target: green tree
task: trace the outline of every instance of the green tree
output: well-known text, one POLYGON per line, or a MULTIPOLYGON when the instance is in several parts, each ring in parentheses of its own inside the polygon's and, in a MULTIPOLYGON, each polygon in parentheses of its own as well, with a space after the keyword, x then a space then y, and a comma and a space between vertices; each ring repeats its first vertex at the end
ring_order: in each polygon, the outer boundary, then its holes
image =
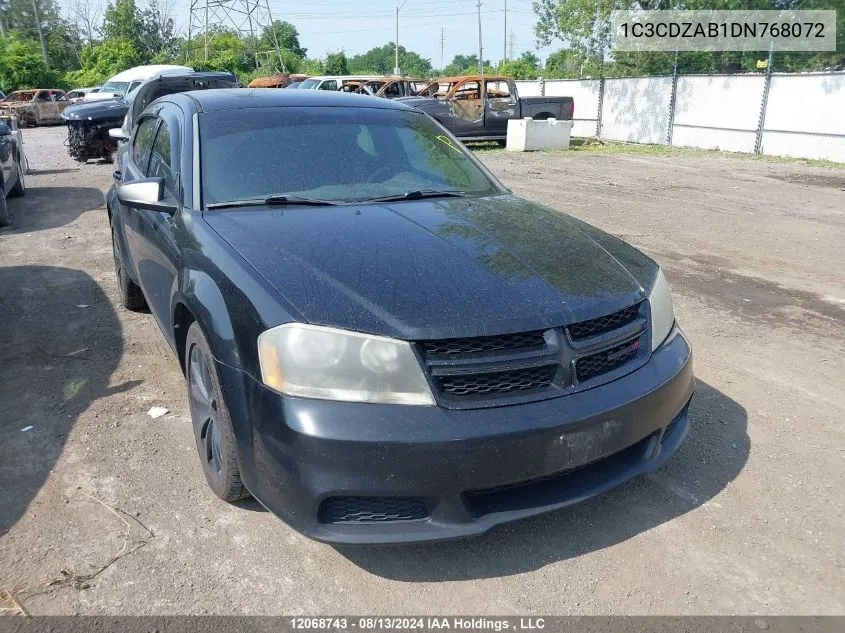
POLYGON ((343 51, 336 53, 331 53, 327 55, 325 63, 325 74, 330 75, 345 75, 350 74, 347 57, 343 51))
POLYGON ((9 33, 17 32, 24 37, 38 41, 38 24, 40 24, 44 36, 50 68, 62 71, 73 68, 78 68, 80 61, 78 53, 81 46, 69 23, 61 18, 59 5, 53 0, 35 0, 39 19, 36 20, 33 8, 33 0, 0 0, 0 17, 9 33))
POLYGON ((516 79, 535 79, 539 77, 541 73, 540 60, 533 52, 526 51, 517 59, 506 62, 500 65, 498 72, 501 74, 512 77, 516 79))
POLYGON ((0 88, 7 94, 15 90, 27 88, 62 87, 62 83, 56 72, 48 69, 43 59, 40 44, 37 40, 23 36, 15 31, 4 38, 0 38, 0 88))
MULTIPOLYGON (((395 46, 391 42, 380 47, 374 48, 365 53, 353 56, 349 61, 349 69, 354 74, 365 74, 369 73, 387 75, 393 73, 395 61, 395 46)), ((414 51, 410 51, 399 45, 399 67, 404 74, 419 77, 429 77, 433 72, 430 60, 424 58, 414 51)))
POLYGON ((280 49, 290 51, 296 58, 304 59, 308 50, 300 45, 298 31, 294 25, 286 21, 274 20, 272 26, 265 27, 261 36, 259 44, 260 50, 266 51, 270 51, 274 50, 274 42, 273 37, 274 31, 276 40, 280 49))
MULTIPOLYGON (((455 55, 451 63, 443 69, 442 74, 446 76, 450 76, 472 74, 477 74, 479 71, 479 63, 477 55, 474 54, 470 55, 455 55)), ((485 60, 484 65, 485 69, 490 69, 492 65, 489 60, 485 60)))

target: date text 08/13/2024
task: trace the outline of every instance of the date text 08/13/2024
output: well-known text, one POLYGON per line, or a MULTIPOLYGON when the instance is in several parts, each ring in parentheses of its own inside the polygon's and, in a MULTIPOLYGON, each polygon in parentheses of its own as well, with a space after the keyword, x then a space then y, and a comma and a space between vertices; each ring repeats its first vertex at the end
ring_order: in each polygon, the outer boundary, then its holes
POLYGON ((500 618, 455 616, 455 617, 370 617, 357 618, 339 617, 296 617, 289 620, 292 629, 317 631, 328 630, 392 630, 396 631, 419 630, 450 630, 469 631, 486 630, 498 632, 508 630, 545 630, 545 619, 541 617, 520 617, 500 618))

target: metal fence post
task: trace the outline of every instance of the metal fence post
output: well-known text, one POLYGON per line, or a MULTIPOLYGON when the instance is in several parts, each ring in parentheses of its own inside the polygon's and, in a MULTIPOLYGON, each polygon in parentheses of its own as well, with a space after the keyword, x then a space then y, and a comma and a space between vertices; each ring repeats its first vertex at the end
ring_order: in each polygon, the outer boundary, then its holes
POLYGON ((538 78, 538 80, 540 96, 544 97, 545 96, 545 80, 542 76, 538 78))
POLYGON ((605 78, 602 76, 600 80, 598 100, 598 107, 596 127, 596 137, 601 139, 602 127, 602 118, 603 104, 605 88, 605 78))
POLYGON ((762 149, 763 134, 765 122, 768 100, 772 77, 773 55, 773 43, 770 47, 763 92, 755 142, 755 154, 760 154, 762 149))
POLYGON ((677 89, 679 77, 678 70, 678 51, 676 50, 675 60, 673 69, 671 93, 669 106, 670 110, 669 115, 669 119, 667 133, 667 145, 672 147, 674 122, 676 107, 677 93, 677 89))

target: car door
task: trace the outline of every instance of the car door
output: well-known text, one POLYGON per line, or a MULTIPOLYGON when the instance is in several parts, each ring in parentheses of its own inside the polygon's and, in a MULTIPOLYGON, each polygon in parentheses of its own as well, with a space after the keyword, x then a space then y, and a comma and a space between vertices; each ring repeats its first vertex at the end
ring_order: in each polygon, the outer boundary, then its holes
MULTIPOLYGON (((179 213, 173 214, 166 212, 133 208, 128 211, 136 220, 130 246, 133 252, 139 284, 143 291, 149 307, 167 337, 171 338, 170 304, 179 264, 179 252, 176 235, 178 228, 179 213)), ((174 111, 166 107, 158 112, 158 121, 144 177, 163 177, 165 198, 179 199, 180 186, 177 177, 178 151, 180 135, 179 120, 174 111)))
MULTIPOLYGON (((113 174, 116 187, 146 177, 150 157, 159 121, 155 114, 146 114, 140 118, 129 142, 129 149, 122 154, 119 168, 113 174)), ((126 207, 116 201, 119 218, 115 222, 115 238, 119 243, 120 250, 127 269, 134 280, 138 279, 138 261, 146 257, 143 253, 146 249, 146 233, 144 219, 137 209, 126 207)))
POLYGON ((506 136, 507 132, 508 121, 516 116, 517 104, 516 98, 507 79, 485 80, 485 116, 484 127, 487 136, 506 136))
POLYGON ((457 137, 469 137, 482 136, 484 132, 484 102, 481 91, 482 82, 476 79, 469 79, 457 83, 452 89, 446 100, 452 119, 450 129, 457 137))

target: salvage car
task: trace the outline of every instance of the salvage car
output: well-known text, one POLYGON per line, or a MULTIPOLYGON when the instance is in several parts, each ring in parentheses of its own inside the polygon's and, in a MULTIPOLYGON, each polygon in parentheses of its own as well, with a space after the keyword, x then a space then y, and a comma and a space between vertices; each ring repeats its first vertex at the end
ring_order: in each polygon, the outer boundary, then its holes
POLYGON ((168 70, 144 82, 124 97, 113 99, 73 105, 65 110, 63 117, 68 127, 67 145, 70 156, 81 163, 91 159, 103 159, 109 162, 115 161, 119 140, 124 137, 110 135, 110 130, 120 128, 131 130, 134 119, 151 101, 163 95, 186 91, 213 88, 230 88, 237 85, 237 79, 229 72, 199 72, 176 70, 168 70))
POLYGON ((308 537, 335 543, 393 543, 478 535, 497 524, 557 509, 597 494, 665 463, 687 434, 694 383, 690 346, 674 317, 669 287, 660 266, 634 247, 578 219, 513 195, 451 134, 425 114, 396 101, 351 94, 243 89, 181 93, 158 99, 141 114, 107 200, 119 294, 125 308, 149 308, 184 371, 197 450, 208 484, 219 497, 231 502, 249 495, 308 537))
POLYGON ((304 81, 309 75, 282 73, 278 73, 273 75, 265 77, 260 77, 253 80, 248 84, 248 88, 288 88, 292 83, 304 81))
POLYGON ((299 89, 316 90, 337 91, 348 83, 353 82, 358 83, 375 80, 383 80, 383 76, 373 75, 344 75, 340 76, 323 76, 311 77, 301 82, 299 89))
POLYGON ((25 177, 26 165, 20 132, 16 128, 16 119, 12 117, 0 117, 0 227, 7 226, 11 223, 7 206, 6 197, 19 197, 25 195, 26 191, 25 177))
POLYGON ((86 88, 79 88, 71 90, 67 94, 69 102, 73 104, 80 102, 85 99, 86 96, 93 91, 98 89, 90 87, 86 88))
POLYGON ((62 123, 62 113, 69 104, 68 98, 64 90, 52 89, 34 89, 32 90, 21 90, 12 93, 0 103, 0 115, 16 116, 22 127, 62 123))
POLYGON ((440 78, 422 89, 416 97, 400 98, 402 102, 415 107, 430 115, 461 139, 467 141, 485 140, 506 141, 508 120, 531 117, 537 120, 551 119, 572 120, 574 113, 574 99, 570 97, 520 97, 514 79, 503 76, 463 76, 440 78))

